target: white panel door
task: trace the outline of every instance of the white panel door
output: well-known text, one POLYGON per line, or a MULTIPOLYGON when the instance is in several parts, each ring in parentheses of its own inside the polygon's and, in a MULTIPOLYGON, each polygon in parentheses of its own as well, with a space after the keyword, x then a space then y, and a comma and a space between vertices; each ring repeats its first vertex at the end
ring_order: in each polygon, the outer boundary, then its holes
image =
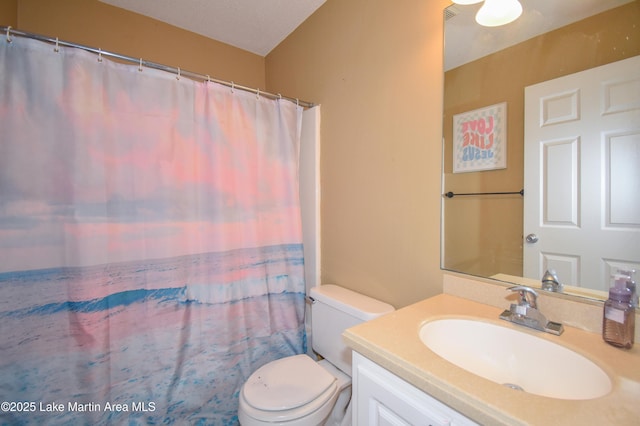
POLYGON ((610 274, 619 268, 640 270, 640 56, 632 58, 531 86, 525 88, 525 173, 523 271, 525 277, 539 280, 546 269, 555 269, 562 284, 602 290, 608 289, 610 274))

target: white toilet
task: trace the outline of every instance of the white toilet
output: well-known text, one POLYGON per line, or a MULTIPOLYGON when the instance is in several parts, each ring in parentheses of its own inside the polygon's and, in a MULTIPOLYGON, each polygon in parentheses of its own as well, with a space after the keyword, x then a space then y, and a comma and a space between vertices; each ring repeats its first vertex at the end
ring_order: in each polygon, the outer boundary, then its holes
POLYGON ((238 415, 240 424, 244 426, 265 425, 300 425, 309 426, 350 424, 350 414, 345 416, 351 395, 351 350, 343 343, 342 334, 345 329, 393 311, 393 306, 336 285, 323 285, 311 289, 311 333, 313 350, 325 359, 317 362, 307 355, 296 355, 273 361, 262 366, 251 375, 240 390, 238 415))

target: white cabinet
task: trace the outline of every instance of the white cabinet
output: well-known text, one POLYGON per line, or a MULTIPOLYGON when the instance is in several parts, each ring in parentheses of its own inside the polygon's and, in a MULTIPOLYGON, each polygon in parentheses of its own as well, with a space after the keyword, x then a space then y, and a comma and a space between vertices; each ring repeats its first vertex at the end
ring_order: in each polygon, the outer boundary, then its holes
POLYGON ((416 425, 430 426, 451 425, 478 425, 476 423, 390 372, 354 351, 353 356, 353 391, 352 402, 353 426, 362 426, 378 425, 385 426, 416 425))

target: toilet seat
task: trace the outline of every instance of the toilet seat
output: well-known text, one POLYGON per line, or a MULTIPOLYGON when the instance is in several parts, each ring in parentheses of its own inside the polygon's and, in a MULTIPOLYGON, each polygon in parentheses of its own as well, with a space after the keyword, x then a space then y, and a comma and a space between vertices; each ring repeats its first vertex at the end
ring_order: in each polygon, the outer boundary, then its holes
POLYGON ((253 373, 242 387, 240 399, 246 413, 254 419, 273 422, 277 421, 281 422, 293 420, 303 417, 319 409, 331 399, 337 395, 337 379, 314 361, 306 355, 297 355, 274 361, 264 365, 253 373))

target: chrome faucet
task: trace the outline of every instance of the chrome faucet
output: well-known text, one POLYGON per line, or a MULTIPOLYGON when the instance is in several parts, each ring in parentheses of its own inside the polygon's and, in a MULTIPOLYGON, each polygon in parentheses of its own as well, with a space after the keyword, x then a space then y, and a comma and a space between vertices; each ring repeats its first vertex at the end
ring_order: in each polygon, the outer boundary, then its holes
POLYGON ((547 320, 545 316, 537 309, 537 295, 536 291, 529 287, 525 286, 514 286, 507 289, 511 291, 518 292, 519 299, 517 304, 511 304, 510 309, 504 311, 500 316, 501 319, 532 328, 537 330, 559 335, 564 331, 562 324, 547 320))
POLYGON ((563 292, 563 285, 559 281, 558 277, 555 270, 551 269, 546 271, 541 280, 542 284, 541 289, 546 291, 555 292, 563 292))

